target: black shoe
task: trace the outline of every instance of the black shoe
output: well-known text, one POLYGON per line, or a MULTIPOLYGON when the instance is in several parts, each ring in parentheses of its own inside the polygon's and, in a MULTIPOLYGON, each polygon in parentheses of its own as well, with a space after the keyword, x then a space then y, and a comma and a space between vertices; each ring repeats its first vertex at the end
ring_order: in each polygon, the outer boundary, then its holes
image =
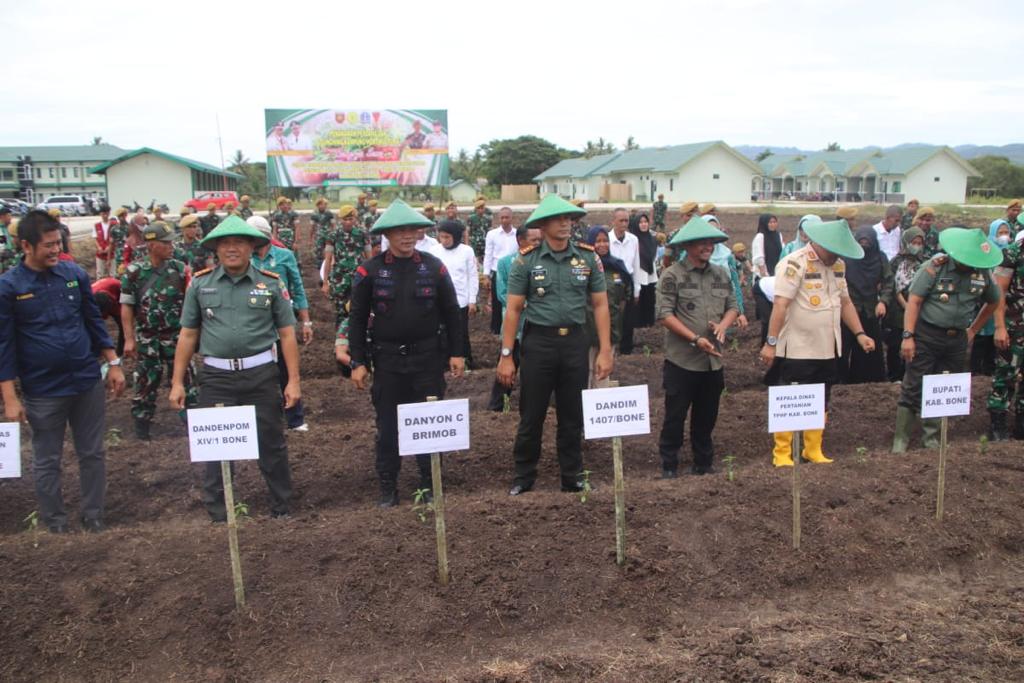
POLYGON ((59 534, 64 534, 69 533, 69 530, 67 524, 54 524, 47 527, 48 533, 59 534))
POLYGON ((151 422, 149 421, 136 418, 134 422, 134 431, 136 439, 147 441, 151 440, 150 432, 151 422))
POLYGON ((271 519, 291 519, 290 511, 286 510, 277 510, 271 512, 271 519))
POLYGON ((990 411, 990 418, 991 422, 988 437, 991 442, 1000 442, 1009 440, 1009 435, 1007 425, 1007 412, 1001 411, 990 411))
POLYGON ((104 531, 106 528, 102 520, 96 519, 83 518, 81 521, 82 529, 90 533, 98 533, 104 531))
POLYGON ((378 503, 378 508, 385 509, 395 507, 399 504, 399 498, 397 490, 393 490, 388 492, 383 492, 378 503))
POLYGON ((712 474, 715 472, 713 466, 699 466, 695 465, 691 467, 691 473, 695 475, 699 475, 712 474))
MULTIPOLYGON (((583 481, 575 481, 577 482, 562 483, 561 488, 561 492, 580 493, 584 492, 585 485, 583 481)), ((589 492, 596 492, 597 488, 592 482, 589 486, 589 492)))
POLYGON ((666 469, 668 468, 662 470, 661 477, 663 479, 675 479, 678 477, 678 473, 676 469, 666 469))
POLYGON ((1014 423, 1013 438, 1016 440, 1020 440, 1024 439, 1024 411, 1015 412, 1014 423))
POLYGON ((509 496, 517 496, 532 490, 532 483, 531 485, 515 483, 509 491, 509 496))

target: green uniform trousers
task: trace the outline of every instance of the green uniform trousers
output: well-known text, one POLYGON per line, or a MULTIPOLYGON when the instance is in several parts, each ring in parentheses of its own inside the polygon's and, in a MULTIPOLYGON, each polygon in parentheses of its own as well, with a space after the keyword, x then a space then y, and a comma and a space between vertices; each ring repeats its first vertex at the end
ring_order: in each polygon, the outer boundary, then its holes
POLYGON ((904 376, 898 405, 909 408, 915 415, 920 415, 923 375, 940 374, 944 372, 956 373, 964 371, 967 358, 967 335, 965 330, 956 330, 940 328, 919 319, 915 332, 916 350, 914 358, 907 366, 904 376))

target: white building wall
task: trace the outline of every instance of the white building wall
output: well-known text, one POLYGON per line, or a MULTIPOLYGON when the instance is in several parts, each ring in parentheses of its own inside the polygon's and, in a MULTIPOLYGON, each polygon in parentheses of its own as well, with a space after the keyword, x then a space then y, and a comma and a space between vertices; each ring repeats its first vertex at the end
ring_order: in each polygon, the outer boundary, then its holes
POLYGON ((173 208, 179 207, 192 197, 191 168, 151 154, 145 153, 114 165, 107 169, 107 186, 110 194, 109 198, 110 206, 131 205, 136 201, 145 207, 154 198, 160 203, 164 203, 173 208))
MULTIPOLYGON (((700 202, 737 203, 749 203, 751 180, 755 173, 750 167, 734 156, 719 147, 715 147, 683 166, 678 176, 674 196, 700 202)), ((667 191, 666 200, 670 199, 667 191)))
POLYGON ((902 193, 907 199, 916 198, 923 204, 953 203, 959 204, 964 202, 966 196, 967 174, 963 167, 946 153, 942 151, 909 173, 902 185, 902 193))

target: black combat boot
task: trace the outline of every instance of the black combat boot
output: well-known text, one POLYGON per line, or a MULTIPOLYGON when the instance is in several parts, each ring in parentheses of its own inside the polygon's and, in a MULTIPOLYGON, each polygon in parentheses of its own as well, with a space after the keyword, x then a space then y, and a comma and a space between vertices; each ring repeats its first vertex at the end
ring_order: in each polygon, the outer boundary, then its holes
POLYGON ((151 422, 147 420, 136 418, 134 421, 134 429, 135 437, 140 440, 147 441, 151 440, 150 430, 151 422))
POLYGON ((1016 410, 1014 418, 1014 423, 1013 438, 1019 440, 1024 440, 1024 411, 1016 410))
POLYGON ((390 508, 398 505, 399 500, 396 480, 394 476, 382 476, 380 480, 381 497, 377 507, 382 508, 390 508))
POLYGON ((422 501, 428 504, 433 501, 433 480, 431 466, 431 456, 427 455, 421 455, 416 457, 418 467, 420 474, 420 479, 417 489, 426 491, 422 496, 422 501))
POLYGON ((1007 441, 1009 438, 1007 423, 1007 411, 990 411, 990 412, 991 425, 988 435, 991 442, 998 442, 1007 441))

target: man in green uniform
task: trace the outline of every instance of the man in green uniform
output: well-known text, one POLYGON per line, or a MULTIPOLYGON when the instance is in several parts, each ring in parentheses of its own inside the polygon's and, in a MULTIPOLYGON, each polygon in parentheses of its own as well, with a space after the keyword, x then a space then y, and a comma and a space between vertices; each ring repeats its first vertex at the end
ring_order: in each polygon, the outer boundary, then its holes
MULTIPOLYGON (((946 228, 939 235, 939 245, 945 253, 934 257, 919 269, 910 286, 908 301, 904 315, 904 328, 901 354, 907 364, 898 405, 896 429, 892 449, 894 453, 906 452, 914 423, 920 412, 923 375, 945 372, 961 372, 965 367, 968 345, 994 312, 1001 300, 1001 292, 989 270, 1003 262, 1002 252, 978 229, 946 228), (984 303, 973 322, 967 325, 980 302, 984 303)), ((923 441, 926 448, 938 447, 939 419, 923 421, 923 441)))
POLYGON ((12 222, 12 214, 11 210, 8 206, 4 205, 0 207, 0 275, 14 268, 18 263, 18 258, 15 241, 10 232, 10 226, 12 222))
POLYGON ((220 222, 220 218, 216 212, 216 204, 211 202, 206 206, 207 214, 199 218, 202 234, 203 236, 207 235, 215 229, 220 222))
POLYGON ((467 219, 466 243, 473 249, 479 263, 482 261, 484 255, 487 232, 492 228, 492 222, 491 217, 485 214, 486 208, 486 201, 482 199, 478 199, 474 205, 474 211, 467 219))
POLYGON ((665 232, 665 220, 667 213, 668 207, 664 199, 664 194, 658 194, 657 201, 654 202, 652 208, 652 218, 655 231, 661 232, 665 232))
POLYGON ((121 206, 115 213, 117 224, 111 227, 110 232, 110 240, 113 247, 113 275, 119 278, 120 274, 119 269, 123 264, 124 250, 129 231, 129 226, 127 218, 128 212, 128 208, 121 206))
POLYGON ((366 193, 360 193, 357 198, 357 202, 355 207, 357 214, 357 221, 359 225, 364 225, 366 215, 369 211, 369 208, 366 202, 367 202, 368 197, 366 193))
POLYGON ((918 227, 924 234, 924 248, 923 252, 924 258, 929 259, 940 251, 939 242, 939 231, 934 225, 936 215, 934 209, 930 207, 923 207, 917 210, 913 222, 913 226, 918 227))
POLYGON ((299 215, 292 208, 292 204, 289 198, 282 196, 277 199, 277 210, 272 215, 270 221, 275 236, 284 246, 297 254, 295 246, 299 215))
POLYGON ((331 300, 336 310, 335 327, 339 326, 348 313, 347 305, 351 296, 355 269, 370 256, 371 242, 368 234, 363 229, 356 227, 357 213, 353 206, 345 205, 339 209, 340 224, 331 234, 324 246, 324 272, 328 275, 322 286, 322 291, 331 300))
MULTIPOLYGON (((257 419, 259 456, 259 466, 270 492, 272 517, 288 516, 291 484, 283 422, 283 409, 294 406, 301 398, 298 348, 294 326, 295 319, 288 291, 275 273, 255 269, 250 261, 254 249, 263 246, 269 240, 237 216, 229 216, 204 241, 204 245, 214 250, 220 263, 216 268, 196 273, 186 293, 181 319, 182 327, 176 351, 170 402, 178 410, 185 406, 187 368, 198 344, 204 365, 199 377, 199 403, 200 407, 254 405, 257 419), (282 397, 277 366, 272 349, 279 338, 289 378, 282 397)), ((224 522, 226 518, 220 462, 207 463, 203 481, 203 501, 213 522, 224 522)))
POLYGON ((497 367, 497 378, 505 386, 512 386, 516 371, 512 355, 520 318, 526 312, 521 344, 521 372, 520 421, 514 447, 515 479, 508 494, 516 496, 532 489, 540 456, 543 425, 552 391, 555 395, 558 421, 556 442, 563 491, 583 490, 581 440, 583 422, 581 394, 588 384, 588 346, 584 330, 587 298, 591 301, 599 345, 595 366, 596 380, 602 380, 611 373, 613 365, 610 336, 610 317, 603 266, 591 246, 570 243, 571 217, 584 214, 583 210, 552 194, 545 197, 524 224, 527 228, 539 226, 545 238, 539 247, 523 249, 513 262, 508 281, 507 308, 502 330, 501 358, 497 367))
POLYGON ((362 222, 363 227, 367 230, 370 230, 374 225, 378 217, 378 201, 375 199, 368 201, 368 206, 364 214, 362 222))
MULTIPOLYGON (((570 242, 575 243, 587 242, 589 227, 586 221, 580 216, 575 216, 572 220, 571 225, 570 242)), ((583 199, 573 199, 570 203, 579 209, 583 209, 585 203, 583 199)))
MULTIPOLYGON (((165 366, 171 367, 181 326, 180 317, 186 289, 186 263, 172 258, 174 234, 168 223, 157 221, 145 227, 142 234, 147 246, 148 261, 130 264, 121 279, 121 319, 125 334, 124 357, 137 359, 134 375, 135 394, 131 409, 136 439, 149 440, 151 424, 154 418, 158 393, 165 366)), ((189 408, 195 405, 191 367, 186 367, 184 380, 189 408)))
POLYGON ((184 263, 195 273, 212 265, 212 254, 202 243, 198 235, 199 225, 199 219, 192 213, 182 218, 179 224, 181 232, 181 239, 174 242, 173 247, 173 258, 184 263))
POLYGON ((901 218, 900 226, 902 231, 914 226, 914 219, 920 205, 919 200, 913 198, 906 204, 906 209, 901 218))
POLYGON ((315 246, 316 264, 318 265, 324 260, 324 247, 336 226, 335 217, 332 211, 330 211, 328 202, 326 198, 322 197, 316 201, 316 208, 310 217, 312 240, 315 246))
POLYGON ((240 199, 240 204, 237 210, 238 215, 245 221, 253 215, 253 211, 250 207, 251 197, 248 195, 243 195, 240 199))
POLYGON ((1002 264, 994 270, 995 279, 1004 295, 994 314, 995 320, 994 342, 997 350, 991 392, 987 401, 991 422, 989 437, 992 441, 1006 441, 1008 437, 1007 414, 1012 400, 1014 404, 1015 416, 1014 439, 1024 439, 1024 383, 1021 379, 1021 372, 1024 367, 1024 250, 1021 243, 1013 242, 1004 250, 1002 264))

